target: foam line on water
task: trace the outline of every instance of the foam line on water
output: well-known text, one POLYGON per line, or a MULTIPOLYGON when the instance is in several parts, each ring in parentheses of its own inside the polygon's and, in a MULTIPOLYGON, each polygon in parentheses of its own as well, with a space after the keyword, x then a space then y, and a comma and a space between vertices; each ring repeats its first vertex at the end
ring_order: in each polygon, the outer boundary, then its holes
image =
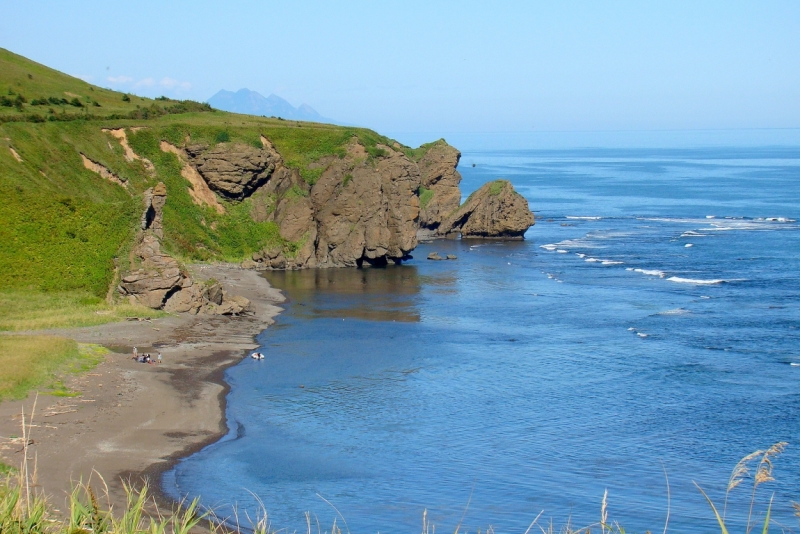
POLYGON ((730 280, 720 279, 696 279, 679 277, 675 276, 672 276, 666 279, 672 282, 699 285, 716 285, 724 283, 730 282, 730 280))
POLYGON ((625 270, 644 274, 650 276, 656 276, 660 278, 664 278, 666 274, 662 271, 654 269, 627 268, 625 270))

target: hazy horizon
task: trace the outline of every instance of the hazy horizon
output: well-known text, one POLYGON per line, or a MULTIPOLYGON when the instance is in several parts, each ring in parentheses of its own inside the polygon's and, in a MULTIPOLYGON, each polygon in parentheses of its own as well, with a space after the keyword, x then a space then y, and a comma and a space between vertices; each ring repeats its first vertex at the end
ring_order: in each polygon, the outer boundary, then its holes
POLYGON ((140 2, 135 5, 99 5, 83 1, 60 5, 35 1, 5 6, 0 28, 0 46, 98 85, 151 97, 163 95, 205 101, 221 89, 235 91, 245 87, 267 96, 272 92, 296 106, 305 103, 326 117, 387 132, 510 132, 771 129, 800 128, 800 3, 784 1, 762 3, 676 2, 662 4, 567 2, 556 5, 504 2, 490 6, 470 2, 406 3, 403 8, 367 2, 352 2, 346 7, 313 2, 279 3, 239 2, 232 5, 140 2))

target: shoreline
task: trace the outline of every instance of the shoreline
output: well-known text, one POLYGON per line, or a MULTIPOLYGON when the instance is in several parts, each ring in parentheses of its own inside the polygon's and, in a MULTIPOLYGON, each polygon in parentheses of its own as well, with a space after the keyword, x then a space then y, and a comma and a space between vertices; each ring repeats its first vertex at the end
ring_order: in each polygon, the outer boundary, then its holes
POLYGON ((59 510, 74 482, 95 480, 100 473, 108 489, 108 501, 116 510, 124 507, 126 500, 123 482, 138 486, 147 479, 150 491, 159 507, 174 508, 177 502, 163 491, 161 484, 162 475, 182 459, 218 440, 227 433, 226 400, 230 387, 224 380, 225 370, 239 362, 258 346, 256 336, 273 323, 286 299, 281 291, 271 286, 258 272, 231 265, 196 265, 188 267, 197 281, 213 278, 221 281, 229 293, 247 297, 252 302, 248 315, 233 317, 183 314, 149 321, 120 322, 91 327, 34 332, 72 338, 79 342, 100 344, 113 351, 93 370, 64 379, 67 387, 81 393, 77 398, 30 394, 25 400, 0 402, 0 457, 12 466, 19 466, 22 459, 21 439, 20 412, 24 407, 26 422, 35 401, 36 407, 31 434, 30 465, 36 465, 36 484, 48 497, 55 508, 59 510), (164 353, 162 365, 141 364, 131 359, 132 346, 137 346, 139 353, 164 353))

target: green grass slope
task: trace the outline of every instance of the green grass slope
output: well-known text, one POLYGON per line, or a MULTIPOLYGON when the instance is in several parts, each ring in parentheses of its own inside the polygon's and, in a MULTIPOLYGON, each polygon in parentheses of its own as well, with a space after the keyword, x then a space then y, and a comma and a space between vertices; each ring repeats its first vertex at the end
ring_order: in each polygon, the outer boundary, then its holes
POLYGON ((180 174, 181 164, 175 155, 159 150, 162 139, 180 146, 189 135, 193 143, 240 142, 260 146, 260 136, 268 137, 290 167, 296 168, 307 182, 313 185, 323 169, 315 163, 323 157, 344 156, 345 145, 355 136, 373 158, 382 154, 378 144, 392 145, 396 142, 369 130, 219 112, 196 102, 147 99, 102 89, 0 48, 0 98, 0 138, 0 291, 19 296, 25 292, 71 292, 73 302, 77 291, 86 293, 86 302, 94 305, 107 295, 117 268, 124 271, 142 210, 141 192, 163 181, 169 195, 164 209, 165 249, 181 261, 239 261, 267 245, 280 244, 290 249, 297 244, 283 242, 274 223, 253 220, 254 202, 261 202, 260 211, 272 209, 275 199, 263 198, 235 202, 219 199, 227 212, 221 215, 211 209, 195 205, 188 194, 188 183, 180 174), (126 127, 129 142, 136 154, 151 161, 156 171, 151 174, 141 160, 126 161, 120 142, 102 129, 126 127), (129 191, 84 168, 81 154, 109 169, 127 183, 129 191), (51 99, 65 98, 68 103, 50 104, 51 99), (69 103, 76 98, 81 106, 69 103))

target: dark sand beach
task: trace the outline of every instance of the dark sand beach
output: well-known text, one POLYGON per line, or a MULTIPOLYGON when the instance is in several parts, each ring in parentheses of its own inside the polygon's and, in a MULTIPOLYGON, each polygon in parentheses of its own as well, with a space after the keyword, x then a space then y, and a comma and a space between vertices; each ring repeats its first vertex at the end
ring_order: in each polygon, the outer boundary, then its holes
POLYGON ((103 485, 97 478, 100 473, 108 487, 111 504, 116 508, 125 503, 124 480, 138 484, 144 479, 150 479, 152 489, 159 497, 158 476, 175 461, 217 439, 225 432, 224 405, 227 388, 223 380, 224 370, 239 361, 257 346, 254 337, 273 322, 273 318, 283 310, 277 305, 284 300, 283 295, 256 272, 225 265, 200 265, 189 268, 198 280, 213 278, 221 281, 230 293, 247 297, 251 302, 250 313, 239 317, 182 314, 149 321, 131 321, 86 328, 46 331, 50 334, 70 337, 80 342, 101 344, 113 350, 100 365, 88 373, 70 377, 64 383, 81 394, 76 397, 59 397, 33 394, 23 401, 8 401, 0 404, 0 456, 10 465, 18 465, 23 458, 21 432, 22 410, 27 421, 35 404, 29 456, 36 464, 36 482, 58 509, 64 505, 66 495, 74 482, 93 479, 95 487, 103 485), (149 365, 136 362, 131 358, 133 345, 142 353, 163 354, 163 363, 149 365))

